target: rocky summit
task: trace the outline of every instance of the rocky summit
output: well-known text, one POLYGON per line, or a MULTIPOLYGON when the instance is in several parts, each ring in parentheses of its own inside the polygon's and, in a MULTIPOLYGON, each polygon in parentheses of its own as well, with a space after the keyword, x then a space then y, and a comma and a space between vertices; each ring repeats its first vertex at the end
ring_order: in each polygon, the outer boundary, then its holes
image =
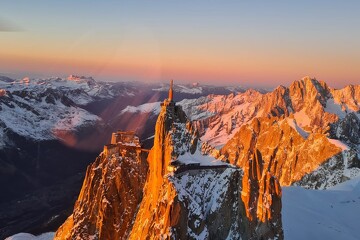
POLYGON ((106 145, 103 151, 93 164, 88 167, 82 189, 74 208, 74 212, 56 233, 55 239, 247 239, 283 239, 281 216, 281 189, 278 180, 266 169, 258 152, 254 153, 247 166, 242 169, 226 163, 226 159, 217 159, 213 156, 216 152, 215 148, 209 151, 206 144, 200 141, 198 131, 188 119, 180 106, 176 105, 171 95, 162 103, 155 129, 154 144, 148 155, 146 150, 142 149, 137 137, 129 133, 119 132, 114 134, 110 145, 106 145))
POLYGON ((258 152, 261 156, 265 168, 276 176, 282 186, 299 185, 309 188, 324 189, 353 178, 360 174, 359 130, 360 90, 359 86, 349 86, 339 90, 332 89, 323 82, 308 78, 304 78, 300 81, 296 81, 288 88, 279 87, 271 93, 265 95, 264 105, 254 118, 248 119, 222 148, 221 153, 227 156, 232 164, 242 167, 246 166, 253 153, 258 152))

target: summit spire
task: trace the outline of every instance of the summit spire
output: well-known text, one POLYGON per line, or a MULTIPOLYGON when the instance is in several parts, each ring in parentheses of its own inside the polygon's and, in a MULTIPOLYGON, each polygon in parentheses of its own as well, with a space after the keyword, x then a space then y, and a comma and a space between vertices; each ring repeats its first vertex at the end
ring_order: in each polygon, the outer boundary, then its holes
POLYGON ((169 107, 173 107, 175 106, 175 102, 173 100, 173 80, 171 80, 170 83, 169 91, 168 95, 168 99, 167 97, 162 103, 159 104, 162 106, 169 107))
POLYGON ((169 101, 173 101, 173 81, 171 78, 170 84, 169 93, 168 97, 169 101))

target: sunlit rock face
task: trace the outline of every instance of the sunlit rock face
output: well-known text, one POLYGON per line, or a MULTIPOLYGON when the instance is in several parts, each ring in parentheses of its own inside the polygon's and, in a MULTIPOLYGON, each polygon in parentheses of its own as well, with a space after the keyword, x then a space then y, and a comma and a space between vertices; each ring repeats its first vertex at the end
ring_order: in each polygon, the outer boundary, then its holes
MULTIPOLYGON (((289 125, 293 123, 285 119, 279 119, 274 117, 272 118, 263 118, 255 119, 249 124, 240 128, 239 132, 221 150, 223 154, 227 155, 231 163, 241 167, 245 167, 251 159, 253 155, 257 152, 262 156, 261 160, 263 167, 275 175, 283 186, 287 186, 301 179, 304 175, 313 171, 323 163, 333 156, 341 153, 342 149, 329 142, 325 135, 318 133, 311 134, 304 137, 289 125)), ((267 174, 265 170, 263 174, 267 174)))
POLYGON ((88 169, 85 181, 72 215, 56 233, 56 239, 209 239, 283 239, 281 220, 281 192, 278 182, 270 173, 264 175, 257 164, 248 166, 245 170, 235 167, 209 156, 201 155, 202 144, 199 140, 197 131, 187 119, 181 107, 170 104, 162 106, 156 125, 154 144, 147 157, 148 169, 145 185, 142 185, 145 174, 141 156, 131 152, 121 157, 106 157, 103 153, 88 169), (252 206, 256 206, 256 211, 252 210, 252 206), (258 175, 252 172, 261 171, 258 175))
POLYGON ((281 185, 286 186, 296 184, 311 188, 326 188, 360 175, 359 161, 360 151, 359 137, 360 131, 360 86, 350 86, 337 90, 331 88, 324 82, 306 77, 298 81, 293 82, 288 88, 280 86, 271 92, 264 94, 251 90, 241 93, 224 96, 212 95, 195 100, 183 100, 185 110, 199 130, 201 139, 222 148, 220 153, 226 156, 232 164, 244 168, 255 152, 259 151, 264 162, 264 166, 278 179, 281 185))
POLYGON ((249 220, 250 228, 255 229, 257 238, 272 239, 282 238, 283 236, 281 214, 281 188, 278 181, 264 165, 260 152, 256 150, 252 155, 243 168, 244 170, 244 175, 242 181, 242 191, 241 198, 245 205, 246 215, 249 220))
MULTIPOLYGON (((263 237, 272 239, 276 238, 281 239, 283 235, 281 225, 281 191, 278 184, 270 183, 266 188, 272 188, 271 192, 267 189, 267 194, 260 193, 262 186, 256 189, 244 188, 243 170, 228 166, 224 167, 212 166, 207 169, 190 168, 186 171, 177 173, 167 171, 167 166, 178 159, 183 159, 182 155, 188 152, 196 153, 200 147, 194 150, 194 145, 201 145, 197 140, 197 134, 186 120, 181 108, 175 108, 174 114, 163 106, 157 122, 154 146, 148 157, 149 167, 149 174, 144 190, 144 197, 139 209, 133 228, 130 235, 130 239, 156 239, 160 238, 169 239, 256 239, 263 237), (265 206, 267 214, 251 212, 247 209, 252 202, 256 205, 267 198, 274 198, 265 206), (246 205, 243 196, 251 191, 256 191, 253 198, 247 200, 246 205)), ((250 175, 249 181, 258 181, 250 175)))
POLYGON ((114 154, 108 155, 104 152, 88 167, 83 185, 77 201, 76 202, 73 213, 57 231, 54 239, 125 239, 129 234, 138 205, 142 198, 142 191, 146 178, 147 170, 146 153, 132 149, 122 149, 121 154, 117 155, 114 154))
POLYGON ((248 90, 242 93, 223 95, 211 95, 194 100, 193 99, 185 100, 181 102, 186 113, 198 128, 202 140, 207 141, 212 145, 221 146, 231 139, 238 131, 240 127, 249 123, 255 118, 262 117, 289 117, 296 120, 297 124, 304 130, 308 132, 326 132, 328 127, 342 119, 348 114, 355 113, 359 116, 360 104, 360 86, 355 86, 351 85, 339 90, 331 88, 324 82, 305 77, 302 79, 294 82, 288 87, 279 86, 271 92, 265 93, 261 93, 254 90, 248 90))

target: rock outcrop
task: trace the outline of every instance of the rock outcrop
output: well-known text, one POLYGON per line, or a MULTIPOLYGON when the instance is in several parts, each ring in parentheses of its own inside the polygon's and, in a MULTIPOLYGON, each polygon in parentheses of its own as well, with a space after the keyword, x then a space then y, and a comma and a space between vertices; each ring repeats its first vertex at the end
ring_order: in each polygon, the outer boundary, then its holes
POLYGON ((102 154, 88 169, 85 181, 72 215, 56 233, 56 239, 78 239, 82 238, 103 239, 238 239, 283 239, 283 234, 281 222, 281 190, 277 181, 264 167, 258 156, 254 158, 257 163, 249 166, 245 171, 217 160, 210 156, 205 156, 201 154, 202 143, 198 140, 198 132, 187 119, 180 106, 176 106, 173 102, 164 102, 156 124, 154 144, 147 157, 148 167, 148 173, 142 189, 143 174, 138 155, 130 152, 125 156, 119 157, 113 156, 107 157, 102 154), (254 212, 252 206, 257 206, 254 212))
POLYGON ((271 92, 263 94, 254 90, 248 90, 242 93, 225 95, 211 95, 194 100, 184 100, 180 103, 184 106, 184 110, 191 120, 194 121, 203 140, 208 142, 213 145, 223 145, 235 135, 241 126, 247 124, 257 117, 287 117, 292 116, 303 129, 309 132, 327 131, 327 127, 341 119, 348 113, 360 111, 360 86, 348 86, 342 89, 337 90, 329 87, 325 82, 319 81, 305 76, 303 79, 294 82, 288 87, 279 86, 271 92))
POLYGON ((301 80, 293 82, 288 88, 281 86, 277 87, 274 91, 264 94, 251 90, 236 95, 218 96, 213 95, 195 100, 184 100, 185 110, 195 122, 202 140, 208 141, 213 145, 223 146, 220 153, 226 156, 231 163, 244 168, 255 152, 259 151, 263 159, 265 166, 279 181, 281 185, 286 186, 296 183, 308 187, 325 188, 354 177, 360 174, 359 162, 360 150, 359 140, 360 120, 360 86, 348 86, 340 90, 332 89, 324 82, 306 77, 301 80), (323 174, 334 172, 333 165, 336 161, 336 174, 323 174), (311 182, 305 183, 306 179, 311 182))
POLYGON ((256 118, 250 124, 242 126, 239 131, 221 150, 222 154, 226 155, 231 163, 244 168, 248 163, 251 158, 252 154, 261 154, 263 163, 265 168, 278 178, 282 186, 288 186, 295 182, 300 180, 304 175, 313 171, 319 167, 324 162, 333 156, 341 153, 342 149, 333 145, 324 134, 316 133, 302 136, 296 129, 297 125, 293 120, 287 119, 281 119, 274 117, 269 118, 256 118))
POLYGON ((83 185, 80 193, 78 199, 75 204, 73 213, 57 231, 54 239, 126 239, 130 232, 138 206, 142 199, 142 191, 146 178, 147 173, 146 152, 136 150, 135 148, 129 149, 123 148, 119 154, 107 154, 104 152, 88 167, 83 185))
MULTIPOLYGON (((167 170, 170 165, 188 153, 196 154, 200 147, 194 149, 193 145, 198 145, 196 132, 187 121, 184 114, 180 107, 175 107, 174 112, 170 108, 162 107, 156 126, 154 146, 148 157, 149 167, 149 174, 144 190, 144 198, 141 204, 129 239, 154 239, 158 238, 171 239, 236 239, 283 238, 281 223, 281 191, 278 183, 268 179, 264 180, 264 185, 256 189, 247 188, 247 180, 258 182, 252 175, 243 181, 241 170, 230 166, 226 167, 191 168, 178 174, 167 170), (265 207, 259 213, 250 211, 247 207, 251 204, 265 207), (241 196, 253 193, 256 197, 249 199, 241 196), (267 201, 267 205, 262 203, 267 199, 275 199, 271 201, 267 201)), ((196 162, 196 158, 191 160, 196 162)))
POLYGON ((269 169, 265 168, 260 151, 256 150, 252 155, 243 168, 244 170, 244 175, 242 181, 242 200, 245 205, 246 215, 248 218, 250 223, 251 229, 255 229, 257 234, 258 239, 261 235, 265 239, 272 239, 282 237, 282 229, 280 232, 278 228, 281 224, 281 188, 277 179, 270 173, 269 169), (273 233, 277 233, 277 235, 272 235, 273 233))

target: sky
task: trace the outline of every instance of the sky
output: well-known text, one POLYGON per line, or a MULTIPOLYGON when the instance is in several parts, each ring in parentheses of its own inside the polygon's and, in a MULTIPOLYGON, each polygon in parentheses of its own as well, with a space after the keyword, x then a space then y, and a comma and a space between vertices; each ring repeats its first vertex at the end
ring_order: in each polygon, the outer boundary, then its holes
POLYGON ((213 0, 183 1, 162 0, 154 1, 90 1, 80 0, 44 1, 13 0, 0 2, 0 74, 15 77, 29 76, 33 77, 66 76, 70 74, 93 76, 96 80, 115 81, 131 81, 162 82, 173 79, 177 82, 189 83, 194 82, 219 85, 225 84, 260 87, 274 87, 281 84, 286 86, 295 80, 308 76, 326 81, 330 86, 337 87, 360 83, 360 1, 336 1, 330 0, 306 1, 217 1, 213 0))

